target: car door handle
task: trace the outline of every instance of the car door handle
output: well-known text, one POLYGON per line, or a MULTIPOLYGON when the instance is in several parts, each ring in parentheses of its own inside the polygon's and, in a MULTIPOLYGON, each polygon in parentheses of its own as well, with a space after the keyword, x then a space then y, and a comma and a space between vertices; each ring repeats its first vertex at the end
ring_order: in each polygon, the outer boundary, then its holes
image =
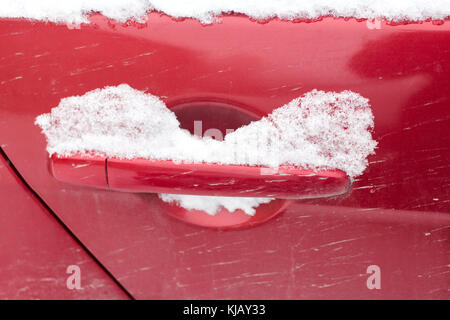
POLYGON ((325 197, 338 195, 347 192, 351 186, 351 180, 345 172, 336 169, 318 170, 317 171, 289 166, 281 166, 275 169, 269 167, 237 165, 227 165, 208 163, 180 163, 168 160, 163 161, 157 160, 138 159, 128 160, 112 158, 83 156, 82 155, 66 157, 54 155, 51 158, 51 170, 55 178, 60 181, 74 184, 128 192, 151 193, 169 193, 197 195, 246 197, 266 197, 286 199, 299 199, 325 197))

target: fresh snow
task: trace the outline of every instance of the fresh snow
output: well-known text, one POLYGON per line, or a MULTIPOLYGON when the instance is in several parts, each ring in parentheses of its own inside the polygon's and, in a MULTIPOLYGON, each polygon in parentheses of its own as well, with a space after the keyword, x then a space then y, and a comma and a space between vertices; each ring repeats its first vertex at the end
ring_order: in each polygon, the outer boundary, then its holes
POLYGON ((159 160, 171 160, 198 163, 203 162, 223 164, 252 165, 268 166, 274 168, 283 165, 293 165, 311 169, 334 168, 344 170, 351 178, 360 175, 367 165, 367 156, 375 151, 376 141, 372 140, 373 116, 367 99, 356 93, 349 91, 338 93, 313 90, 275 110, 269 115, 240 128, 226 135, 222 142, 208 137, 198 137, 181 128, 175 114, 157 97, 134 89, 125 84, 90 91, 83 95, 63 98, 58 106, 49 113, 38 116, 36 122, 42 129, 47 138, 47 150, 50 155, 55 154, 66 156, 78 153, 86 153, 125 159, 141 158, 159 160))
POLYGON ((201 210, 211 215, 214 215, 220 211, 222 207, 232 213, 239 209, 250 215, 254 215, 257 207, 261 204, 268 203, 275 199, 271 198, 262 198, 240 197, 225 197, 203 196, 184 195, 172 194, 158 194, 159 198, 164 201, 169 203, 173 202, 188 210, 201 210))
MULTIPOLYGON (((51 112, 37 117, 36 124, 40 126, 47 139, 47 150, 50 155, 55 154, 66 156, 78 153, 129 159, 137 158, 225 164, 258 165, 274 167, 288 164, 312 169, 335 168, 343 170, 351 177, 359 176, 368 164, 367 156, 373 153, 377 143, 372 138, 373 116, 367 99, 356 93, 349 91, 338 93, 313 90, 283 106, 276 109, 266 117, 242 127, 226 135, 223 141, 196 136, 181 128, 176 116, 158 97, 136 90, 125 84, 90 91, 83 95, 63 98, 57 107, 52 108, 51 112)), ((271 198, 212 197, 160 194, 162 201, 175 202, 187 209, 202 210, 212 215, 216 213, 223 207, 231 212, 240 209, 252 216, 259 204, 270 202, 271 198)))
POLYGON ((450 0, 263 0, 193 0, 189 1, 177 0, 72 0, 65 1, 56 0, 0 0, 0 17, 13 18, 25 18, 56 22, 75 23, 89 23, 88 15, 94 12, 99 12, 105 16, 122 22, 129 20, 145 21, 147 12, 157 11, 176 18, 194 18, 199 20, 203 23, 211 23, 219 16, 225 13, 236 13, 243 14, 256 19, 267 19, 276 17, 287 20, 298 19, 313 19, 323 16, 366 18, 382 18, 392 21, 422 21, 428 19, 441 20, 450 17, 450 0))

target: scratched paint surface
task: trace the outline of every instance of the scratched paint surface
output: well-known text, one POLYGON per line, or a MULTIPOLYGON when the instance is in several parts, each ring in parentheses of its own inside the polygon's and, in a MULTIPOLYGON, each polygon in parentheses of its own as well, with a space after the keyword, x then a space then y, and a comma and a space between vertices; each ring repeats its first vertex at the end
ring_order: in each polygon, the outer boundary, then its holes
POLYGON ((448 112, 450 79, 450 24, 436 25, 429 23, 371 28, 364 22, 327 19, 312 23, 293 23, 274 21, 264 24, 254 23, 243 17, 225 17, 223 23, 205 27, 193 20, 174 21, 164 16, 152 15, 146 26, 120 25, 97 16, 92 17, 93 24, 76 29, 51 24, 16 21, 0 21, 0 144, 29 183, 65 223, 119 281, 137 298, 449 298, 450 170, 450 117, 448 112), (314 88, 333 91, 352 90, 370 99, 375 119, 374 137, 380 144, 365 173, 354 182, 352 190, 346 195, 328 199, 296 201, 282 215, 258 227, 232 231, 220 231, 190 226, 168 216, 156 196, 84 188, 56 182, 49 172, 44 138, 33 124, 36 115, 49 111, 63 97, 122 82, 163 97, 168 105, 203 97, 232 101, 267 114, 274 106, 281 105, 314 88), (368 290, 366 268, 373 264, 380 266, 382 275, 382 290, 368 290))
POLYGON ((0 155, 0 190, 2 195, 0 205, 0 299, 127 299, 127 295, 113 280, 109 275, 104 272, 92 257, 88 255, 84 248, 78 244, 46 209, 39 202, 17 177, 3 157, 0 155), (74 264, 80 268, 80 289, 68 289, 66 284, 67 278, 73 273, 67 274, 67 267, 74 264))

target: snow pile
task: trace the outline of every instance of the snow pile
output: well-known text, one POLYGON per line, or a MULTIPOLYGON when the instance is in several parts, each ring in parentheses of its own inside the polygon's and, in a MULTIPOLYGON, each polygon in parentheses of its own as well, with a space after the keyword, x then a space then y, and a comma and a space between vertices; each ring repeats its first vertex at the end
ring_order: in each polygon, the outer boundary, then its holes
MULTIPOLYGON (((269 166, 275 168, 284 163, 312 169, 335 168, 343 170, 351 177, 361 174, 367 165, 367 156, 373 153, 377 143, 373 140, 370 132, 373 127, 373 116, 367 99, 354 92, 346 91, 339 93, 314 90, 275 110, 267 116, 226 135, 224 141, 218 141, 210 138, 191 135, 187 130, 182 129, 175 115, 158 97, 133 89, 126 84, 94 90, 83 95, 65 98, 49 113, 38 116, 36 122, 42 129, 47 138, 49 155, 56 154, 67 156, 77 153, 82 153, 127 159, 140 158, 194 162, 269 166)), ((257 205, 270 202, 271 198, 213 197, 161 194, 158 196, 165 202, 175 202, 187 209, 202 210, 212 215, 216 213, 223 207, 231 212, 240 209, 253 216, 257 205)))
POLYGON ((224 197, 202 196, 167 194, 158 194, 159 198, 166 202, 170 203, 174 202, 186 209, 191 210, 201 210, 211 215, 214 215, 220 211, 222 207, 226 209, 230 212, 233 212, 239 209, 243 210, 247 214, 253 216, 256 212, 255 208, 262 204, 271 202, 274 198, 262 198, 240 197, 224 197))
POLYGON ((124 22, 131 19, 143 21, 146 12, 151 9, 150 1, 140 0, 64 0, 0 0, 0 17, 11 18, 24 18, 55 22, 72 23, 78 24, 83 23, 89 23, 88 15, 95 12, 98 12, 109 18, 124 22))
POLYGON ((0 0, 0 17, 25 18, 56 22, 79 23, 88 23, 88 14, 95 12, 100 12, 105 16, 123 22, 132 18, 139 21, 145 20, 146 13, 155 10, 177 18, 188 17, 194 18, 206 23, 212 23, 216 17, 226 13, 240 13, 256 19, 266 19, 276 17, 289 20, 301 18, 312 19, 324 16, 367 18, 382 18, 394 21, 406 20, 415 21, 430 19, 444 19, 450 16, 450 0, 264 0, 193 0, 189 1, 177 0, 74 0, 67 1, 52 0, 0 0))
POLYGON ((174 17, 190 17, 195 18, 205 23, 212 23, 214 18, 224 13, 240 13, 259 20, 267 19, 276 17, 284 20, 303 19, 314 19, 323 16, 364 18, 383 18, 394 21, 405 20, 424 20, 428 18, 437 19, 443 19, 450 16, 450 0, 444 0, 263 0, 206 0, 182 1, 152 0, 150 7, 174 17))
POLYGON ((36 123, 47 137, 49 155, 56 154, 67 156, 77 153, 85 153, 125 159, 142 158, 160 160, 169 160, 199 163, 203 162, 223 164, 258 165, 276 168, 280 165, 293 165, 311 169, 336 168, 345 171, 349 176, 354 177, 361 174, 367 165, 367 156, 373 152, 376 144, 370 133, 373 126, 373 116, 367 99, 354 92, 346 91, 339 93, 314 90, 275 110, 267 116, 226 135, 224 140, 220 141, 207 137, 193 136, 189 131, 181 129, 174 113, 167 108, 163 102, 153 95, 144 93, 124 84, 114 87, 107 87, 88 92, 82 96, 63 98, 58 106, 52 109, 50 113, 37 116, 36 123))

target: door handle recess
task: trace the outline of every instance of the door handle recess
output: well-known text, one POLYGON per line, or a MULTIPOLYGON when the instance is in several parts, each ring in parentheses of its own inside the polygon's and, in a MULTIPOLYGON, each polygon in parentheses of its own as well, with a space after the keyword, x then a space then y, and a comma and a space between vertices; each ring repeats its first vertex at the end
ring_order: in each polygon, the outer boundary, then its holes
POLYGON ((52 173, 57 180, 73 184, 121 191, 147 193, 169 193, 214 196, 257 197, 266 197, 286 199, 299 199, 324 197, 340 195, 348 191, 351 186, 351 180, 345 172, 337 169, 320 170, 316 171, 288 166, 282 166, 277 169, 267 167, 238 165, 226 165, 207 163, 179 163, 168 160, 164 161, 141 159, 128 160, 102 157, 81 155, 66 157, 54 155, 51 158, 51 167, 52 173))

